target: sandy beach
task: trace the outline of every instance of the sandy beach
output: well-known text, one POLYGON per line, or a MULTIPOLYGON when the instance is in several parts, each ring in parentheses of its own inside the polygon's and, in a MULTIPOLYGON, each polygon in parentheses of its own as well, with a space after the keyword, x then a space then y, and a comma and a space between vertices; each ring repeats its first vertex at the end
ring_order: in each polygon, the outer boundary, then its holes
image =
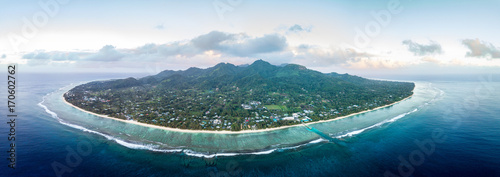
MULTIPOLYGON (((251 133, 255 133, 271 131, 289 128, 299 126, 304 126, 304 124, 299 124, 279 127, 262 129, 256 130, 249 130, 233 131, 223 130, 219 131, 215 130, 190 130, 160 126, 156 125, 148 124, 135 121, 125 120, 112 117, 105 115, 98 114, 85 110, 74 105, 70 103, 65 100, 63 95, 61 95, 62 100, 67 104, 74 108, 86 113, 94 115, 100 117, 110 119, 127 123, 159 129, 170 131, 180 132, 187 133, 201 133, 224 134, 236 134, 251 133)), ((305 123, 305 125, 309 125, 319 123, 326 122, 343 119, 349 117, 365 113, 390 106, 396 104, 405 100, 413 96, 413 94, 401 100, 387 105, 382 106, 356 113, 327 120, 322 120, 314 122, 305 123)))

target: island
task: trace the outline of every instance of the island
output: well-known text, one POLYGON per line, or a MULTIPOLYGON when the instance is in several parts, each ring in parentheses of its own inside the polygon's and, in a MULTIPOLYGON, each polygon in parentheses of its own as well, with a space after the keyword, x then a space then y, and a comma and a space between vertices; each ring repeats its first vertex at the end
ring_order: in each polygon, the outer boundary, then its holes
POLYGON ((262 60, 257 60, 251 64, 237 66, 229 63, 220 63, 212 67, 204 69, 193 67, 181 71, 166 70, 154 75, 141 78, 131 78, 91 82, 74 87, 63 95, 65 101, 75 107, 95 114, 138 123, 185 130, 226 131, 236 131, 273 129, 307 123, 330 120, 390 105, 407 98, 413 96, 414 83, 404 82, 373 80, 347 74, 329 73, 321 73, 296 64, 285 64, 276 66, 262 60))

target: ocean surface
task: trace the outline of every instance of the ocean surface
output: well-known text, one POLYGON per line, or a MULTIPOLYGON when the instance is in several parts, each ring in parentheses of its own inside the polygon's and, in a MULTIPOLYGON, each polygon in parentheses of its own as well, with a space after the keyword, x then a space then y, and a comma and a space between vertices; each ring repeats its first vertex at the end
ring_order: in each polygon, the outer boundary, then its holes
MULTIPOLYGON (((7 158, 9 147, 7 136, 9 129, 8 124, 2 123, 0 127, 0 149, 0 176, 225 176, 500 176, 500 75, 430 76, 405 76, 377 77, 383 79, 415 81, 417 85, 414 97, 389 107, 335 121, 310 125, 311 129, 300 126, 271 132, 242 134, 201 134, 170 132, 101 118, 81 112, 63 103, 61 94, 76 85, 89 81, 134 76, 130 74, 21 74, 17 78, 16 110, 18 115, 16 122, 16 170, 8 168, 7 158)), ((6 123, 7 104, 4 109, 0 109, 6 123)), ((6 99, 7 93, 3 90, 1 97, 6 99)), ((7 85, 3 79, 2 84, 7 85)))

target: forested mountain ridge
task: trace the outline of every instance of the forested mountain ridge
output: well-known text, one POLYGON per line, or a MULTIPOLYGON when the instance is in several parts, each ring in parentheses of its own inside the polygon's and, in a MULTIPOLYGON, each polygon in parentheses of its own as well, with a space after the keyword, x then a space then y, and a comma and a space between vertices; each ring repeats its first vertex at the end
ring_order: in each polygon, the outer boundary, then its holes
POLYGON ((299 123, 301 121, 314 121, 334 118, 392 103, 412 95, 414 83, 371 80, 352 75, 332 73, 326 74, 312 70, 300 65, 292 64, 281 66, 274 66, 263 60, 258 60, 247 66, 237 66, 227 63, 221 63, 206 69, 195 68, 179 71, 166 70, 154 75, 138 79, 132 78, 92 82, 77 86, 64 95, 66 100, 74 105, 89 111, 124 119, 132 119, 137 121, 175 128, 217 130, 228 130, 257 129, 274 127, 299 123))

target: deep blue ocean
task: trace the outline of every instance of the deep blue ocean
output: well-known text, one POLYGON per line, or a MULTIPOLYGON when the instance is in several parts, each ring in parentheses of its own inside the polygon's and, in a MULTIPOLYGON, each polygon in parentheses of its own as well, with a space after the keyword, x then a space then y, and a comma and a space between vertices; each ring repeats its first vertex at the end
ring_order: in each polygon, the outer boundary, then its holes
MULTIPOLYGON (((377 78, 414 81, 430 84, 441 92, 440 96, 433 101, 420 106, 418 110, 384 123, 373 126, 366 124, 369 128, 350 136, 336 139, 337 143, 325 142, 310 144, 296 148, 276 150, 271 153, 242 155, 207 158, 181 153, 160 152, 126 146, 94 133, 62 124, 39 105, 46 95, 69 85, 99 79, 122 78, 132 76, 145 76, 140 74, 20 74, 17 78, 16 110, 18 115, 16 122, 16 169, 7 168, 9 151, 7 116, 7 102, 1 110, 3 122, 0 126, 0 176, 101 176, 455 176, 500 176, 500 75, 428 76, 381 76, 377 78)), ((369 119, 371 114, 346 121, 361 122, 365 119, 369 119)), ((7 95, 6 90, 0 92, 3 101, 7 95)), ((0 82, 7 88, 6 80, 0 82)), ((384 109, 404 109, 398 107, 384 109)))

